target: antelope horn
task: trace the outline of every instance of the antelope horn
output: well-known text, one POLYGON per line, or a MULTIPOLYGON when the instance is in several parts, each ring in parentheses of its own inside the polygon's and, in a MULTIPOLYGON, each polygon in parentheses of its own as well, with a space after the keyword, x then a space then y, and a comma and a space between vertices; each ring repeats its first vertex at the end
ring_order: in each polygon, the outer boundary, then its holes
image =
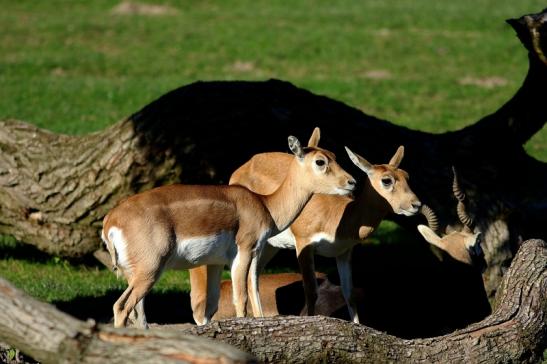
POLYGON ((464 201, 466 197, 465 193, 461 191, 458 183, 456 170, 453 166, 452 168, 454 176, 453 183, 453 191, 454 195, 458 201, 457 208, 457 212, 459 219, 470 232, 472 229, 473 221, 471 217, 467 214, 463 200, 464 201))
POLYGON ((438 232, 438 219, 436 215, 432 209, 428 206, 424 204, 422 204, 420 212, 426 217, 429 228, 433 230, 434 232, 438 232))

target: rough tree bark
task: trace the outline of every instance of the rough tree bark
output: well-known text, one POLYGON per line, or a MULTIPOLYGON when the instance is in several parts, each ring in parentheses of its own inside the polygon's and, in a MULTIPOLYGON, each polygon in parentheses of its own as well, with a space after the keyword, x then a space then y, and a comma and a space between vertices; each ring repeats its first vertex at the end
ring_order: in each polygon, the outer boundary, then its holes
MULTIPOLYGON (((496 112, 461 130, 442 134, 433 134, 410 130, 370 116, 339 102, 295 87, 289 83, 273 80, 262 82, 197 82, 168 93, 128 118, 101 132, 81 137, 56 135, 18 121, 0 121, 0 233, 12 235, 47 252, 70 257, 77 257, 97 251, 100 246, 99 232, 102 217, 120 198, 154 186, 178 181, 197 183, 225 183, 233 170, 258 151, 286 150, 286 138, 289 133, 304 137, 317 125, 323 130, 322 145, 342 156, 344 144, 373 161, 384 161, 401 143, 407 147, 403 167, 412 175, 412 187, 422 200, 437 211, 443 224, 457 221, 450 189, 451 179, 450 166, 455 165, 459 171, 462 187, 469 195, 469 211, 485 235, 484 249, 489 267, 484 276, 487 291, 492 296, 520 241, 530 238, 547 238, 547 170, 546 165, 528 156, 522 146, 547 120, 544 89, 547 82, 547 12, 509 20, 529 54, 529 72, 519 92, 496 112)), ((351 164, 344 158, 339 158, 342 165, 351 170, 351 164)), ((408 219, 399 223, 416 226, 417 220, 408 219)))
POLYGON ((0 341, 17 348, 29 356, 43 363, 156 363, 160 362, 169 363, 240 363, 255 362, 251 356, 228 345, 187 334, 168 332, 122 329, 117 329, 104 325, 98 325, 91 320, 85 322, 75 319, 51 306, 35 300, 0 278, 0 341))
POLYGON ((234 346, 253 355, 261 362, 299 362, 382 363, 387 362, 514 363, 539 362, 547 343, 547 244, 541 240, 530 240, 523 243, 504 278, 496 299, 496 308, 492 315, 479 322, 445 336, 424 339, 404 340, 352 322, 319 316, 305 317, 287 316, 259 319, 243 318, 214 322, 205 326, 182 329, 171 326, 146 331, 132 330, 118 330, 89 322, 78 321, 48 305, 38 302, 19 292, 0 279, 0 339, 43 362, 128 362, 135 358, 138 362, 167 362, 181 360, 210 363, 222 360, 226 362, 250 360, 250 356, 245 356, 218 343, 212 344, 184 335, 189 333, 214 339, 234 346))
POLYGON ((472 363, 535 363, 541 361, 543 351, 547 346, 547 244, 541 240, 528 240, 523 244, 504 278, 496 299, 496 309, 488 318, 445 336, 423 339, 406 340, 385 334, 370 328, 331 318, 317 316, 309 317, 292 316, 260 319, 237 319, 215 322, 205 326, 195 327, 186 331, 194 334, 210 337, 235 346, 254 355, 262 362, 299 362, 382 363, 387 362, 472 363))

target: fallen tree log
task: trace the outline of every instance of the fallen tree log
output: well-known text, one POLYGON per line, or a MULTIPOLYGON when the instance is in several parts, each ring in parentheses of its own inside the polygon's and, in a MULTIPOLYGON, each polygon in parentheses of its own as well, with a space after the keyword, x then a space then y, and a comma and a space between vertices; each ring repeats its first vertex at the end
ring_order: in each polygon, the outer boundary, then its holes
POLYGON ((200 363, 242 363, 255 362, 251 356, 228 345, 187 334, 173 332, 115 329, 106 325, 97 325, 92 319, 86 322, 77 320, 47 304, 35 300, 12 286, 6 281, 0 278, 0 342, 4 342, 20 350, 27 355, 43 363, 125 363, 129 362, 144 363, 185 363, 189 362, 200 363))
POLYGON ((216 321, 208 325, 183 329, 168 325, 149 330, 114 329, 108 326, 77 320, 57 310, 52 306, 37 301, 15 289, 5 281, 0 279, 0 342, 5 342, 42 362, 60 362, 107 363, 136 361, 140 363, 190 361, 210 363, 251 362, 252 357, 230 348, 227 344, 232 345, 255 356, 261 362, 341 362, 345 363, 414 362, 428 362, 535 363, 540 361, 547 346, 547 243, 541 240, 530 240, 523 243, 504 278, 496 299, 496 310, 486 319, 445 336, 422 339, 404 340, 352 322, 319 316, 305 317, 287 316, 259 319, 245 318, 216 321), (199 335, 205 338, 192 337, 187 334, 199 335), (225 343, 212 342, 206 337, 225 343))
MULTIPOLYGON (((469 197, 469 212, 485 235, 483 246, 488 266, 483 279, 491 298, 520 241, 530 238, 547 238, 547 167, 524 153, 523 144, 542 127, 547 119, 544 89, 547 82, 547 12, 509 20, 529 54, 529 70, 522 86, 514 96, 496 112, 459 131, 437 134, 414 131, 365 114, 340 102, 299 89, 287 82, 273 80, 262 82, 197 82, 172 91, 125 119, 101 132, 79 137, 54 134, 19 121, 0 121, 0 234, 9 234, 46 252, 69 257, 78 257, 100 251, 99 232, 103 216, 121 198, 152 187, 175 182, 208 183, 226 183, 232 171, 255 153, 286 149, 286 135, 307 136, 316 125, 323 130, 322 145, 342 156, 344 144, 373 162, 386 160, 399 144, 407 146, 403 166, 412 176, 412 188, 422 200, 436 210, 442 224, 454 223, 457 219, 450 189, 452 164, 458 168, 462 187, 469 197)), ((417 220, 392 218, 413 228, 417 220)), ((339 158, 342 165, 349 170, 353 168, 346 158, 339 158)))
POLYGON ((530 240, 523 243, 510 268, 504 278, 496 299, 496 310, 485 319, 466 328, 444 336, 422 339, 406 340, 382 333, 368 327, 332 318, 318 316, 306 317, 289 316, 259 319, 234 319, 214 322, 205 326, 194 327, 184 332, 212 338, 235 346, 256 356, 260 361, 280 363, 310 362, 371 363, 397 362, 414 363, 418 362, 467 363, 535 363, 540 362, 547 345, 547 244, 541 240, 530 240))

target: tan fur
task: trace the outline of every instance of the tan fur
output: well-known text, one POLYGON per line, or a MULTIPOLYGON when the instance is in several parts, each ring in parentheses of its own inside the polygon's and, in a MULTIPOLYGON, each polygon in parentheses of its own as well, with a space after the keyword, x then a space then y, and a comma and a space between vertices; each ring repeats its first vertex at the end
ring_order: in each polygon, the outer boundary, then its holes
MULTIPOLYGON (((222 232, 230 232, 234 234, 237 247, 237 258, 232 269, 234 300, 237 316, 245 316, 247 304, 247 282, 251 269, 256 277, 256 261, 261 252, 260 239, 264 240, 273 233, 286 228, 298 215, 313 193, 347 193, 353 189, 356 181, 335 162, 332 153, 315 148, 301 148, 297 139, 289 136, 289 146, 297 157, 293 156, 286 170, 286 177, 272 194, 260 195, 238 186, 207 186, 175 185, 159 187, 127 198, 108 213, 103 222, 103 234, 107 246, 113 247, 108 234, 113 226, 121 231, 126 243, 127 266, 118 265, 128 281, 128 288, 114 305, 114 319, 116 327, 125 326, 129 313, 138 318, 140 326, 146 326, 143 308, 143 298, 160 276, 161 272, 171 261, 186 239, 197 239, 201 250, 211 245, 200 245, 203 237, 220 237, 222 232), (324 167, 318 167, 317 160, 324 161, 324 167)), ((178 260, 176 268, 184 269, 206 264, 209 281, 206 285, 208 294, 218 291, 221 269, 228 261, 207 261, 220 253, 218 249, 204 252, 198 249, 199 253, 192 252, 193 261, 188 261, 187 255, 178 260)), ((255 316, 263 316, 258 293, 258 283, 255 279, 256 284, 251 284, 251 302, 255 316)), ((206 302, 206 310, 211 317, 216 310, 217 302, 206 302)))
MULTIPOLYGON (((317 232, 333 236, 335 241, 331 244, 341 250, 337 258, 350 265, 351 253, 353 246, 370 235, 389 212, 400 213, 404 210, 414 214, 421 203, 407 184, 408 174, 397 167, 403 156, 403 148, 400 147, 388 164, 372 165, 361 157, 353 153, 350 156, 355 163, 368 168, 367 174, 361 194, 354 200, 346 196, 338 196, 317 194, 312 197, 290 228, 295 237, 297 254, 304 283, 308 312, 312 316, 315 312, 315 304, 317 297, 317 285, 314 273, 314 250, 311 239, 317 232), (387 191, 381 184, 382 178, 391 178, 395 182, 391 191, 387 191)), ((290 155, 281 153, 266 153, 256 155, 232 174, 230 185, 242 185, 258 193, 274 190, 285 177, 290 155)), ((359 322, 352 290, 352 285, 350 282, 347 304, 354 321, 359 322)), ((199 274, 193 281, 197 285, 192 287, 196 300, 199 295, 198 290, 204 285, 197 282, 204 279, 203 272, 198 273, 191 269, 190 275, 199 274)), ((192 305, 198 311, 200 303, 192 299, 192 305)), ((351 269, 348 277, 351 282, 351 269)))
MULTIPOLYGON (((455 167, 451 167, 454 175, 452 186, 453 193, 458 202, 456 210, 458 218, 463 225, 458 227, 449 225, 446 227, 444 235, 440 237, 435 230, 438 230, 438 219, 434 211, 429 207, 425 205, 422 206, 422 213, 426 217, 429 226, 423 225, 418 225, 418 230, 425 240, 432 244, 435 247, 445 252, 455 260, 474 267, 484 269, 486 264, 482 250, 481 244, 480 233, 474 233, 473 220, 467 213, 465 203, 466 195, 461 189, 459 185, 457 173, 455 167)), ((435 255, 442 260, 442 255, 434 249, 435 255)))
POLYGON ((468 231, 463 230, 461 231, 452 231, 441 237, 428 227, 424 225, 418 225, 418 230, 425 240, 444 251, 455 260, 468 265, 473 265, 473 260, 470 254, 469 248, 475 244, 478 234, 468 231))

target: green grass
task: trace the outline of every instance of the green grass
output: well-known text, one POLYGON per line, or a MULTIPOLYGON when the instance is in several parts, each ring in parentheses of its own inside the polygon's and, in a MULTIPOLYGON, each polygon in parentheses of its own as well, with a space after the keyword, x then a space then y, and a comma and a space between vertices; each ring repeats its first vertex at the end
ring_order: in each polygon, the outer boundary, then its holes
MULTIPOLYGON (((464 0, 456 1, 412 0, 324 1, 267 2, 247 1, 146 1, 169 6, 173 9, 168 15, 116 15, 111 13, 117 1, 0 1, 0 119, 16 118, 60 133, 83 134, 102 129, 129 115, 170 90, 198 80, 261 80, 277 78, 344 102, 371 114, 411 128, 434 132, 458 129, 497 109, 514 94, 521 84, 527 69, 526 53, 505 19, 539 11, 545 6, 545 0, 464 0), (473 83, 490 77, 501 81, 490 88, 473 83)), ((16 254, 12 242, 4 241, 0 246, 2 275, 31 294, 46 301, 67 300, 83 295, 100 295, 109 289, 122 289, 126 284, 104 269, 84 263, 75 264, 56 258, 24 259, 16 254)), ((167 272, 155 290, 188 289, 187 272, 167 272)), ((543 129, 525 147, 537 159, 547 161, 547 132, 543 129)), ((398 230, 393 223, 384 223, 373 240, 377 243, 394 240, 398 230)))
MULTIPOLYGON (((61 301, 70 301, 78 297, 101 297, 111 290, 125 291, 127 284, 123 278, 117 279, 115 274, 97 263, 92 261, 84 261, 76 262, 57 257, 51 257, 37 251, 30 247, 23 245, 8 237, 1 237, 0 242, 0 275, 35 298, 48 302, 61 301)), ((190 291, 188 271, 166 271, 153 289, 154 293, 164 293, 175 290, 190 291)))
MULTIPOLYGON (((519 87, 527 69, 526 54, 505 19, 540 10, 546 5, 542 0, 525 0, 436 2, 431 0, 313 2, 309 1, 285 2, 232 1, 227 3, 209 1, 191 2, 161 2, 173 9, 173 14, 158 16, 136 15, 115 15, 110 12, 117 3, 112 1, 77 2, 61 1, 39 2, 2 0, 0 19, 0 118, 23 119, 57 132, 82 134, 101 129, 130 114, 171 89, 198 80, 234 79, 261 80, 273 77, 291 81, 297 85, 342 101, 375 115, 409 127, 435 132, 460 128, 497 109, 519 87), (501 78, 503 84, 491 88, 461 84, 462 80, 479 80, 493 77, 501 78)), ((541 131, 526 147, 541 160, 547 160, 546 133, 541 131)))

